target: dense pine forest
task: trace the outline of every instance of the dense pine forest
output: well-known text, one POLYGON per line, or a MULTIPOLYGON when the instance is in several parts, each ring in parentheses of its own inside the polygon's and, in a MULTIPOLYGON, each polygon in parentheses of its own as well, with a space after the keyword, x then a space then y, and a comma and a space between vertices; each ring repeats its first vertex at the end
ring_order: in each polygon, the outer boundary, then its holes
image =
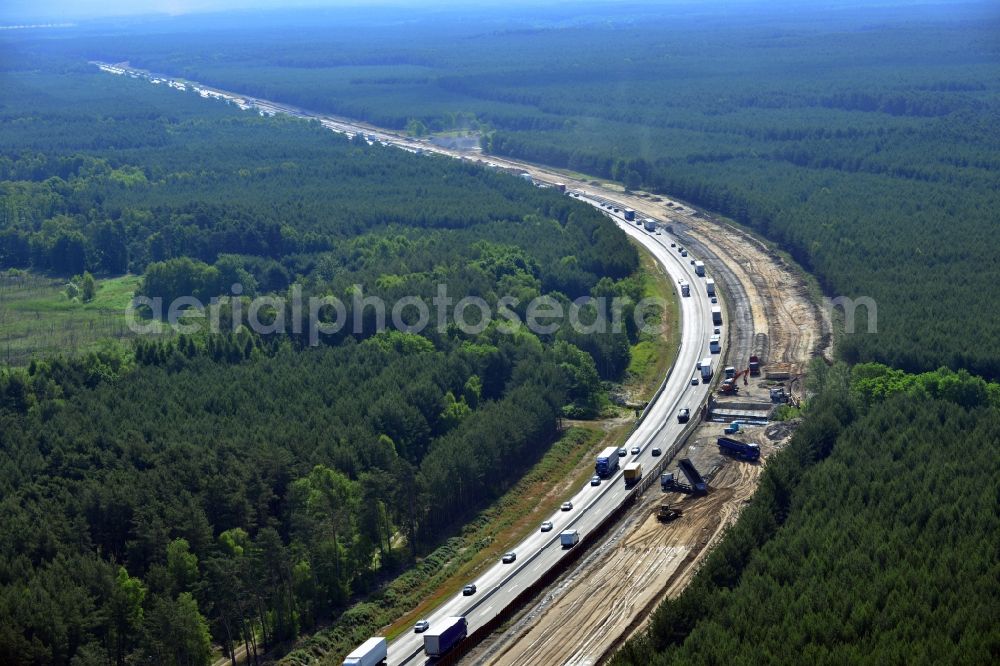
POLYGON ((992 315, 997 256, 995 239, 1000 161, 997 13, 991 3, 845 9, 752 5, 725 13, 648 5, 538 8, 520 22, 492 9, 461 17, 442 12, 429 18, 403 10, 403 28, 375 8, 313 16, 320 28, 286 14, 261 27, 264 17, 247 16, 243 27, 218 30, 205 21, 167 24, 183 34, 97 37, 63 46, 80 57, 122 61, 251 94, 412 131, 477 131, 486 149, 678 196, 749 226, 775 241, 818 277, 828 296, 871 297, 878 303, 877 334, 868 334, 863 315, 856 335, 844 336, 838 352, 848 361, 876 360, 911 371, 964 367, 981 376, 1000 377, 1000 319, 992 315))
MULTIPOLYGON (((305 331, 261 336, 243 327, 147 340, 75 358, 46 358, 0 373, 0 657, 4 664, 203 664, 212 642, 260 654, 329 618, 431 549, 514 483, 558 436, 561 417, 595 415, 605 402, 601 380, 622 377, 636 329, 579 337, 565 325, 547 334, 431 328, 424 334, 377 330, 366 326, 309 341, 305 331)), ((244 295, 285 295, 293 284, 308 294, 348 296, 356 284, 387 299, 407 295, 430 298, 442 283, 454 298, 477 295, 493 306, 503 294, 527 301, 543 293, 560 302, 586 295, 641 297, 637 253, 603 216, 552 191, 543 192, 516 178, 442 159, 414 155, 344 138, 305 122, 274 119, 55 60, 43 64, 12 58, 3 74, 0 257, 3 268, 68 276, 90 270, 98 281, 127 270, 143 276, 139 293, 171 298, 188 294, 207 299, 243 285, 244 295)))
MULTIPOLYGON (((878 331, 837 337, 838 364, 811 366, 801 424, 788 447, 768 459, 759 490, 683 593, 656 609, 648 629, 626 644, 612 663, 991 663, 1000 652, 997 483, 1000 429, 1000 317, 996 315, 1000 194, 1000 15, 988 1, 856 8, 733 4, 725 12, 640 3, 456 12, 369 8, 85 23, 68 29, 8 31, 0 39, 0 268, 8 281, 45 275, 89 288, 123 275, 146 297, 227 297, 222 330, 142 338, 97 352, 40 358, 0 373, 0 664, 207 664, 213 645, 275 655, 333 619, 338 649, 379 622, 350 604, 439 564, 428 555, 517 482, 560 436, 563 418, 593 418, 606 406, 606 381, 623 377, 637 328, 580 336, 563 324, 544 334, 517 329, 382 331, 362 312, 360 328, 312 337, 306 329, 263 336, 248 329, 245 304, 251 297, 338 297, 348 304, 359 289, 388 301, 412 295, 429 302, 443 283, 451 298, 480 297, 494 310, 506 294, 524 304, 543 294, 564 305, 582 296, 642 296, 637 253, 604 216, 557 193, 472 165, 342 138, 306 121, 261 116, 183 92, 98 72, 88 59, 119 62, 410 132, 475 135, 486 152, 526 159, 678 198, 731 218, 769 239, 817 277, 825 295, 875 298, 878 331)), ((320 632, 299 656, 329 638, 320 632)))
POLYGON ((769 462, 753 501, 686 590, 654 612, 649 630, 622 649, 612 663, 620 665, 715 663, 991 664, 1000 648, 1000 631, 996 623, 1000 585, 995 536, 1000 530, 997 511, 1000 422, 1000 387, 962 372, 939 371, 912 376, 877 364, 860 364, 851 369, 839 365, 814 375, 820 392, 790 446, 769 462))

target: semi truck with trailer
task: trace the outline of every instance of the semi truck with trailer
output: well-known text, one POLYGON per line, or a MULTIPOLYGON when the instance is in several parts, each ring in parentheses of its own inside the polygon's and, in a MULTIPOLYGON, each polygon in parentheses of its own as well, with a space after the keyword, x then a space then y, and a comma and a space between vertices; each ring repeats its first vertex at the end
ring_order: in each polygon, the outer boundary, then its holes
POLYGON ((713 375, 712 365, 712 361, 711 357, 707 357, 701 360, 700 370, 703 383, 708 383, 711 379, 713 375))
POLYGON ((343 666, 376 666, 386 663, 387 655, 387 642, 385 637, 372 637, 349 654, 343 661, 343 666))
POLYGON ((695 271, 696 275, 701 276, 705 276, 705 264, 701 261, 695 261, 695 271))
POLYGON ((465 616, 446 617, 436 626, 431 627, 424 635, 424 651, 428 657, 439 657, 445 654, 467 636, 468 626, 465 616))
POLYGON ((595 473, 602 478, 606 478, 611 476, 619 469, 619 451, 618 447, 608 447, 601 452, 597 457, 595 463, 595 473))
POLYGON ((624 467, 624 479, 626 485, 632 485, 636 483, 641 479, 643 470, 641 462, 631 462, 624 467))
POLYGON ((746 443, 727 437, 718 437, 717 444, 721 453, 746 461, 756 461, 760 459, 760 450, 758 445, 753 443, 746 443))
POLYGON ((560 543, 563 548, 571 548, 578 543, 580 538, 578 530, 572 529, 574 530, 565 530, 560 533, 560 543))
POLYGON ((717 326, 722 324, 722 316, 721 307, 716 305, 712 307, 711 311, 712 315, 712 320, 713 324, 717 326))

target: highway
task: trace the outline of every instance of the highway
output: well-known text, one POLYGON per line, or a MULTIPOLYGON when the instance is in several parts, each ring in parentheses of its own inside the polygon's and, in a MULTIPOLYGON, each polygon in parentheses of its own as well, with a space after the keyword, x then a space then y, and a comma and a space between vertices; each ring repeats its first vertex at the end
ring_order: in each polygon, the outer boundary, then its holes
MULTIPOLYGON (((473 596, 455 595, 426 617, 432 628, 445 617, 465 615, 470 635, 500 613, 526 588, 534 584, 568 552, 560 546, 559 533, 566 529, 577 529, 584 541, 606 516, 622 505, 631 489, 625 487, 622 470, 627 462, 641 461, 645 472, 659 460, 650 453, 655 446, 667 453, 685 429, 675 416, 680 408, 692 409, 692 419, 698 419, 696 410, 710 390, 710 384, 690 384, 699 360, 710 355, 718 362, 722 355, 709 353, 709 340, 713 331, 710 302, 701 278, 695 274, 692 257, 682 257, 669 243, 680 241, 661 230, 659 234, 648 232, 634 222, 627 222, 621 212, 627 206, 608 197, 608 192, 594 193, 581 188, 572 192, 577 199, 602 209, 624 232, 645 246, 676 284, 683 279, 691 284, 690 297, 680 297, 681 343, 678 356, 661 392, 647 409, 645 417, 624 445, 630 451, 637 445, 641 453, 622 458, 618 472, 597 486, 584 485, 571 499, 573 510, 557 512, 549 518, 554 528, 548 532, 537 531, 513 548, 518 556, 513 564, 497 563, 473 582, 478 588, 473 596)), ((470 154, 445 148, 350 120, 317 114, 288 105, 252 98, 187 81, 177 80, 118 65, 93 62, 107 73, 145 78, 181 90, 189 86, 204 97, 223 99, 244 109, 253 108, 263 114, 283 114, 318 120, 325 128, 349 135, 360 133, 371 139, 412 152, 431 152, 467 160, 470 154)), ((423 636, 410 631, 389 644, 388 665, 424 664, 423 636)), ((488 165, 529 172, 535 181, 553 185, 561 180, 558 174, 509 159, 491 157, 488 165)), ((645 216, 637 212, 636 218, 641 221, 645 216)))
MULTIPOLYGON (((708 355, 708 343, 712 333, 710 301, 704 289, 697 286, 705 279, 696 276, 689 258, 682 258, 675 249, 670 248, 671 237, 649 233, 609 211, 605 211, 622 229, 650 251, 675 282, 683 279, 692 284, 691 297, 680 298, 681 324, 681 345, 677 360, 662 392, 651 406, 645 418, 626 442, 627 450, 639 445, 641 454, 625 456, 617 473, 597 486, 585 485, 571 499, 574 508, 570 511, 559 511, 548 518, 553 524, 553 531, 546 532, 537 531, 514 548, 518 559, 512 564, 496 564, 474 581, 478 593, 467 597, 460 594, 450 599, 426 618, 432 627, 444 617, 463 615, 467 618, 470 634, 498 614, 523 590, 534 583, 566 553, 559 541, 560 530, 577 529, 582 539, 610 512, 623 503, 630 489, 626 489, 622 476, 623 464, 633 461, 642 461, 644 470, 650 469, 657 460, 651 452, 655 446, 666 450, 681 434, 684 426, 676 420, 677 410, 686 407, 695 410, 710 389, 705 383, 691 384, 698 360, 708 355)), ((425 663, 421 635, 411 631, 389 644, 389 665, 425 663)), ((600 201, 581 195, 579 199, 599 206, 600 201)))

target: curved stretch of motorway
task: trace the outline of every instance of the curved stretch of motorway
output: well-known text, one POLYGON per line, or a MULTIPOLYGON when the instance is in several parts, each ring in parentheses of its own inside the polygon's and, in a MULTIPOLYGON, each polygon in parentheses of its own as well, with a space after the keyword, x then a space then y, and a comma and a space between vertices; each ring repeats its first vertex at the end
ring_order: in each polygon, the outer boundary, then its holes
MULTIPOLYGON (((627 462, 642 461, 644 470, 650 470, 657 460, 651 450, 657 446, 667 453, 682 434, 685 426, 677 422, 676 413, 681 408, 696 409, 710 389, 710 384, 691 382, 698 361, 707 355, 712 329, 710 303, 705 288, 698 288, 703 278, 696 275, 690 257, 682 257, 669 245, 674 239, 664 233, 651 233, 607 209, 606 204, 613 204, 612 210, 624 210, 626 205, 612 201, 606 195, 577 190, 572 193, 580 200, 602 208, 623 230, 646 248, 674 281, 685 280, 691 284, 691 297, 680 297, 681 345, 674 367, 661 392, 648 407, 644 418, 625 444, 629 451, 638 446, 641 453, 623 458, 619 470, 598 486, 586 485, 571 498, 573 510, 558 512, 550 517, 554 529, 546 532, 537 531, 513 548, 518 558, 511 564, 496 564, 471 583, 477 585, 477 593, 471 596, 458 595, 448 600, 427 617, 432 629, 445 617, 466 616, 470 635, 504 610, 526 588, 534 584, 568 553, 560 545, 559 532, 574 528, 584 540, 607 516, 624 503, 631 489, 625 487, 622 470, 627 462)), ((363 132, 370 141, 377 141, 413 152, 433 152, 457 158, 470 158, 467 154, 418 141, 395 133, 354 121, 317 114, 289 105, 256 99, 190 82, 163 77, 126 66, 95 62, 103 71, 146 79, 182 90, 190 86, 202 96, 221 99, 268 114, 285 114, 317 120, 326 128, 349 135, 363 132)), ((389 644, 388 665, 424 664, 423 635, 411 631, 389 644)), ((496 162, 530 171, 534 180, 555 184, 555 175, 515 160, 494 158, 496 162)))
MULTIPOLYGON (((577 529, 582 538, 599 525, 602 519, 623 503, 629 491, 625 486, 622 469, 627 462, 640 461, 648 471, 657 460, 650 451, 656 446, 666 451, 681 435, 684 428, 676 419, 677 410, 686 407, 692 409, 699 405, 711 387, 708 383, 690 384, 699 359, 708 355, 708 344, 712 332, 711 307, 706 291, 696 287, 703 279, 697 276, 688 258, 682 258, 675 249, 670 249, 670 236, 650 233, 619 216, 611 215, 618 225, 647 249, 665 269, 675 282, 683 279, 692 284, 691 296, 680 298, 681 326, 681 346, 674 368, 660 394, 649 407, 645 418, 624 445, 631 451, 634 446, 641 447, 640 455, 627 455, 616 473, 598 486, 586 485, 571 498, 573 510, 559 511, 547 519, 554 524, 551 532, 537 531, 513 548, 518 557, 513 564, 496 564, 472 582, 477 586, 477 594, 470 596, 455 595, 426 618, 432 628, 445 617, 466 616, 470 634, 501 612, 523 590, 534 583, 567 553, 560 545, 559 532, 568 529, 577 529)), ((400 637, 389 645, 388 664, 424 664, 422 635, 411 632, 400 637)), ((595 205, 608 200, 603 197, 593 199, 582 193, 578 197, 595 205)))

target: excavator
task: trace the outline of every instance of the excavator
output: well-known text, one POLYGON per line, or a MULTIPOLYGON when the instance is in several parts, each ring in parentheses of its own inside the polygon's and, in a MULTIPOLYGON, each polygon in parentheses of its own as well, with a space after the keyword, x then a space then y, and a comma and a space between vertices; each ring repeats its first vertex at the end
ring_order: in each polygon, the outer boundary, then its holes
POLYGON ((739 389, 736 381, 742 377, 744 386, 748 386, 748 376, 750 373, 750 369, 748 368, 735 373, 733 377, 724 380, 719 389, 719 393, 725 395, 732 395, 738 393, 739 389))

